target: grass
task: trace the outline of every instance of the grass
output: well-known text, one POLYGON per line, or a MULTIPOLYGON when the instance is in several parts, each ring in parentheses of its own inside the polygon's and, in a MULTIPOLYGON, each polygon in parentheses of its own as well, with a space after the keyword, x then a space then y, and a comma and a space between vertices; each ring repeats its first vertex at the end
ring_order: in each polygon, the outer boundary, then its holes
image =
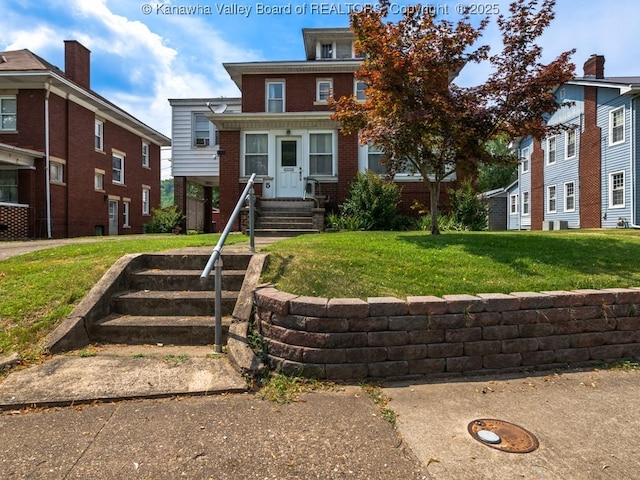
POLYGON ((360 386, 366 394, 370 397, 379 408, 382 418, 392 425, 395 425, 397 418, 395 411, 388 407, 388 405, 391 399, 386 396, 379 385, 369 384, 365 383, 360 386))
POLYGON ((277 372, 272 372, 266 380, 258 392, 258 397, 281 405, 296 402, 300 394, 317 390, 326 390, 336 387, 332 384, 313 379, 296 376, 285 375, 277 372))
POLYGON ((271 255, 270 264, 262 279, 289 293, 330 298, 343 297, 395 296, 401 298, 414 295, 429 295, 495 293, 640 286, 640 264, 633 259, 640 258, 640 230, 582 230, 555 232, 476 232, 450 233, 434 236, 420 232, 349 232, 299 237, 277 243, 267 248, 271 255))
MULTIPOLYGON (((143 239, 107 238, 102 241, 93 241, 89 243, 78 243, 38 251, 0 261, 0 355, 15 351, 19 352, 24 360, 34 359, 42 354, 42 341, 55 327, 71 313, 73 309, 117 259, 128 253, 153 252, 196 246, 214 246, 220 235, 148 236, 143 239)), ((245 241, 246 237, 239 235, 230 235, 227 244, 245 241)))

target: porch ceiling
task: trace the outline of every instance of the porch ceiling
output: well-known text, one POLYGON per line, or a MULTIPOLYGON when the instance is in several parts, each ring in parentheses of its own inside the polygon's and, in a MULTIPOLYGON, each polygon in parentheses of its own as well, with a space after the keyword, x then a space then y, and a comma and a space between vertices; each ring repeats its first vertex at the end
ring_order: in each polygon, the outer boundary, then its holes
POLYGON ((251 130, 264 129, 306 129, 315 128, 334 129, 339 128, 340 123, 331 119, 332 112, 293 112, 291 113, 233 113, 211 114, 208 115, 209 120, 214 123, 218 130, 225 131, 251 130))

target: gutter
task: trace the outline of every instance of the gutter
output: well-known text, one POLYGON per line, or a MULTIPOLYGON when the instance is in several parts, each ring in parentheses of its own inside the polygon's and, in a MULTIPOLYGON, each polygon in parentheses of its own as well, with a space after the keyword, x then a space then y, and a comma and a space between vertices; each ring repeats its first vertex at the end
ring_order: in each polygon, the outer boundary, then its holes
POLYGON ((46 213, 47 238, 52 239, 51 216, 51 203, 50 180, 50 139, 49 116, 49 99, 51 91, 51 84, 49 80, 45 84, 46 93, 45 96, 45 170, 45 191, 46 213))

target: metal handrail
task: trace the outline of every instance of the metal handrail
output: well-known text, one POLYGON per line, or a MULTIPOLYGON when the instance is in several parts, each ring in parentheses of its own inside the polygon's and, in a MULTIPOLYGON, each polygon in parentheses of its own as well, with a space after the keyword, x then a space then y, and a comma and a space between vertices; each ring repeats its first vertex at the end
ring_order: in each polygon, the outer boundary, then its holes
POLYGON ((228 235, 242 208, 244 202, 249 198, 249 225, 250 247, 251 252, 255 252, 254 215, 254 208, 255 204, 253 186, 257 174, 253 173, 247 183, 215 247, 201 275, 201 279, 205 279, 209 277, 212 269, 215 268, 214 286, 215 290, 215 328, 214 353, 222 353, 222 317, 221 313, 222 293, 222 260, 221 255, 223 247, 228 235))

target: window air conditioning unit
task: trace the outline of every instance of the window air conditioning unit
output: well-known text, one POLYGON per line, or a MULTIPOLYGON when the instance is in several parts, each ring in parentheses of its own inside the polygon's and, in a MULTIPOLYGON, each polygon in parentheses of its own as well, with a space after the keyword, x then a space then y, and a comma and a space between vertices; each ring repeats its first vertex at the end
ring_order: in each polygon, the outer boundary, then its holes
POLYGON ((204 147, 209 146, 209 139, 207 138, 197 138, 196 141, 196 146, 199 147, 204 147))

